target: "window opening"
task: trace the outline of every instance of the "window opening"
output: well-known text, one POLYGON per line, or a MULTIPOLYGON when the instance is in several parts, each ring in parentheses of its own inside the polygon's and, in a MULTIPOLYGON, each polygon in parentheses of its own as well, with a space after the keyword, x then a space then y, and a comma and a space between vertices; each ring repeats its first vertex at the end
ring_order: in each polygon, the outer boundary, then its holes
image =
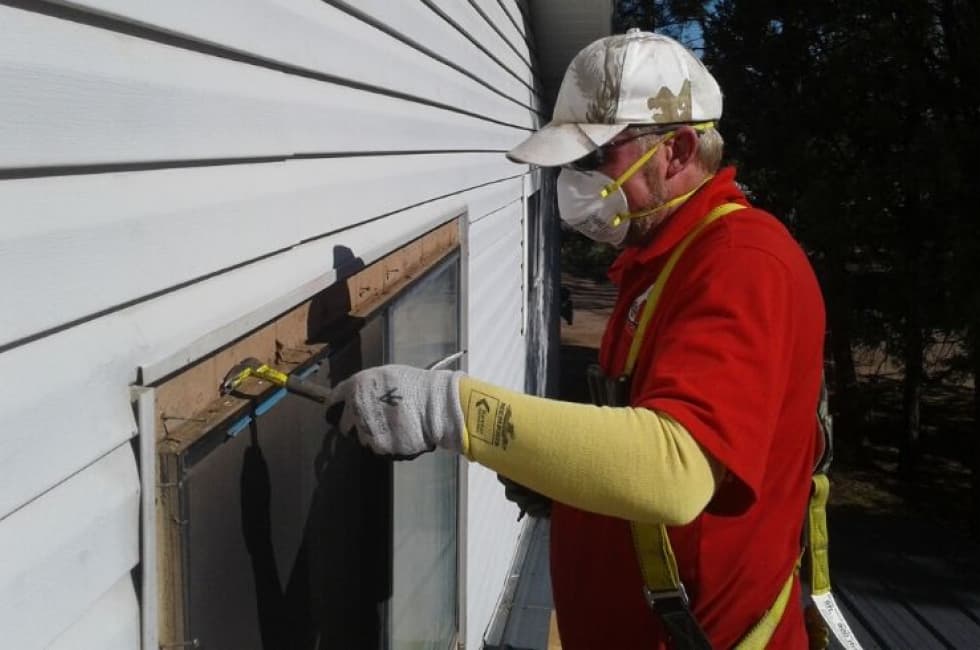
MULTIPOLYGON (((457 573, 458 465, 450 454, 431 454, 409 465, 377 457, 326 426, 322 406, 251 381, 242 391, 251 399, 211 403, 200 417, 178 418, 182 426, 170 426, 158 446, 159 486, 158 510, 161 643, 197 642, 201 647, 267 650, 290 648, 449 649, 457 637, 457 573)), ((458 350, 460 338, 460 259, 453 239, 452 252, 423 272, 399 263, 402 277, 396 293, 382 290, 326 334, 314 355, 292 371, 327 386, 365 367, 391 362, 425 366, 458 350)))

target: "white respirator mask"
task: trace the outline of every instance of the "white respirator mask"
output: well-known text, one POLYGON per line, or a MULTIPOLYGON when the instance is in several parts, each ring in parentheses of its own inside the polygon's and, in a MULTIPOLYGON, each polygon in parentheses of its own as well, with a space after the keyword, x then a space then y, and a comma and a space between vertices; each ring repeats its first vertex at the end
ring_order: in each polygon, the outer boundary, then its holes
POLYGON ((614 180, 598 171, 581 171, 563 167, 557 179, 557 199, 561 219, 572 228, 595 241, 619 247, 625 239, 629 228, 628 221, 618 216, 629 212, 626 195, 621 188, 603 199, 600 192, 614 180))
MULTIPOLYGON (((577 231, 595 241, 616 246, 622 246, 628 233, 630 220, 645 217, 676 206, 685 201, 712 177, 710 176, 691 191, 653 208, 630 212, 626 195, 622 188, 623 184, 648 162, 662 145, 674 137, 675 132, 670 131, 666 137, 639 158, 619 178, 613 179, 594 169, 580 169, 573 165, 563 166, 557 180, 557 195, 560 217, 564 222, 577 231)), ((593 163, 597 166, 601 164, 603 147, 593 152, 600 155, 593 163)), ((698 130, 709 128, 714 123, 708 122, 693 126, 698 130)), ((611 146, 627 142, 622 141, 611 146)))

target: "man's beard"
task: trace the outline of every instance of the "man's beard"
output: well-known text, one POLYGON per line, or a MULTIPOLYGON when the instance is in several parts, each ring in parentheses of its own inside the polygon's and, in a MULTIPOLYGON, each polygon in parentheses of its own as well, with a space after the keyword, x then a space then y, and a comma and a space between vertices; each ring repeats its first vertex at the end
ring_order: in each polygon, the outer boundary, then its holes
MULTIPOLYGON (((643 246, 650 240, 651 235, 675 210, 671 209, 657 212, 635 219, 631 219, 628 232, 624 242, 624 246, 643 246)), ((666 196, 666 189, 651 176, 648 176, 647 182, 651 190, 651 199, 647 205, 639 211, 655 208, 664 204, 671 198, 666 196)))

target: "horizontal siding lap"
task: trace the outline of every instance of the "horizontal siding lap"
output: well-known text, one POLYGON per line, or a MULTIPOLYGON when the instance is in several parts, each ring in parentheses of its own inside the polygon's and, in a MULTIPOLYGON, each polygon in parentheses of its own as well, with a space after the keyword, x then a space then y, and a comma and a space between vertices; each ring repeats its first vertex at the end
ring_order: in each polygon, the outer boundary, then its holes
POLYGON ((498 212, 511 208, 515 203, 519 203, 522 199, 522 196, 519 191, 517 194, 508 195, 506 204, 501 205, 492 210, 485 212, 479 217, 471 220, 471 225, 475 225, 480 222, 485 220, 489 217, 495 217, 498 212))
POLYGON ((528 25, 520 8, 515 0, 498 0, 507 14, 530 51, 532 64, 535 60, 535 45, 531 36, 528 32, 528 25))
POLYGON ((139 511, 138 477, 133 452, 128 444, 121 447, 43 496, 28 509, 23 509, 5 519, 0 527, 0 627, 4 632, 4 646, 21 649, 46 648, 51 641, 67 629, 120 580, 129 577, 129 570, 138 563, 139 511))
POLYGON ((338 248, 347 249, 345 255, 360 259, 366 265, 440 224, 466 212, 462 200, 454 196, 403 211, 387 219, 374 221, 294 248, 289 251, 226 273, 139 306, 121 317, 137 319, 142 335, 154 345, 144 356, 141 372, 145 382, 153 382, 243 334, 304 300, 333 283, 337 279, 331 263, 338 248), (207 310, 196 309, 201 305, 209 305, 207 310))
POLYGON ((448 150, 507 150, 526 136, 527 131, 443 109, 239 63, 5 7, 0 7, 5 36, 0 42, 0 85, 7 90, 0 101, 0 138, 4 143, 0 168, 138 163, 159 161, 267 157, 344 152, 448 150))
MULTIPOLYGON (((23 414, 24 426, 15 429, 41 440, 28 424, 41 413, 50 413, 53 421, 42 421, 43 429, 58 434, 38 446, 37 450, 65 449, 64 462, 43 462, 39 459, 3 459, 32 471, 23 473, 3 472, 16 486, 36 493, 88 461, 85 454, 97 448, 92 438, 98 423, 116 423, 110 427, 118 436, 130 436, 132 424, 125 391, 118 389, 135 380, 133 372, 140 359, 151 358, 185 346, 196 333, 219 325, 201 322, 202 316, 193 306, 207 303, 211 308, 207 314, 219 313, 218 321, 230 320, 248 310, 247 297, 260 303, 303 277, 303 273, 282 275, 274 288, 264 291, 256 286, 276 258, 258 263, 266 269, 237 269, 234 278, 220 277, 9 351, 0 356, 0 368, 28 368, 27 375, 20 374, 27 385, 45 386, 51 390, 40 392, 38 403, 17 406, 0 400, 0 412, 23 414), (45 381, 46 369, 26 362, 37 356, 61 359, 74 373, 57 375, 61 381, 45 381), (46 409, 44 399, 53 400, 62 395, 59 409, 46 409), (244 296, 234 288, 247 285, 256 290, 244 296), (77 449, 63 445, 69 439, 77 441, 77 449), (98 410, 103 405, 110 408, 105 414, 98 410), (73 397, 66 404, 64 394, 73 397), (77 386, 89 387, 79 393, 77 386)), ((346 233, 354 254, 361 254, 367 263, 382 253, 385 243, 397 241, 391 231, 392 222, 416 230, 405 233, 405 238, 425 230, 446 217, 432 217, 435 212, 445 215, 463 211, 462 197, 471 196, 478 202, 496 196, 496 202, 509 200, 502 190, 489 185, 397 215, 397 221, 385 220, 362 226, 359 237, 346 233), (411 212, 425 216, 411 220, 411 212)), ((339 236, 291 250, 288 256, 294 258, 279 265, 293 269, 311 268, 295 261, 304 252, 307 259, 317 259, 320 268, 308 275, 322 275, 324 253, 346 238, 339 236)), ((205 347, 212 349, 243 332, 230 332, 205 347)), ((26 500, 27 492, 2 491, 17 501, 26 500)), ((500 184, 512 191, 519 187, 512 181, 500 184)), ((21 512, 36 512, 39 501, 21 512)), ((2 447, 8 455, 11 448, 9 438, 2 447)), ((8 392, 4 397, 15 400, 23 398, 8 392)), ((66 487, 71 481, 56 487, 55 492, 66 487)), ((0 531, 9 529, 10 517, 0 531)), ((317 287, 309 286, 305 292, 312 293, 317 287)), ((301 300, 304 296, 297 294, 292 299, 301 300)), ((323 287, 331 280, 322 278, 323 287)))
MULTIPOLYGON (((77 351, 68 350, 61 358, 52 355, 39 358, 53 361, 37 364, 37 358, 19 348, 0 356, 0 368, 14 371, 24 389, 6 391, 0 402, 0 408, 5 424, 0 439, 0 517, 5 516, 128 439, 135 433, 135 427, 125 394, 128 376, 120 365, 98 367, 107 338, 89 342, 95 346, 83 352, 85 367, 73 368, 68 365, 72 359, 82 357, 77 351), (35 371, 31 366, 36 366, 44 371, 35 371)), ((104 334, 111 337, 111 329, 104 334)))
POLYGON ((381 220, 300 246, 280 254, 20 346, 0 354, 0 374, 19 377, 18 389, 0 392, 0 411, 9 425, 0 438, 0 472, 4 477, 2 515, 21 505, 96 459, 109 442, 132 434, 134 426, 127 387, 135 381, 140 367, 145 381, 155 381, 231 341, 315 294, 336 280, 331 265, 336 247, 344 247, 366 264, 466 210, 461 198, 451 197, 398 213, 392 219, 381 220))
POLYGON ((132 578, 127 574, 104 595, 75 623, 48 646, 46 650, 77 650, 88 649, 109 650, 133 650, 140 647, 140 608, 133 585, 132 578))
MULTIPOLYGON (((531 127, 528 111, 515 99, 508 99, 492 91, 471 77, 433 58, 415 47, 381 33, 373 26, 326 3, 283 3, 267 0, 235 4, 222 0, 180 0, 134 3, 129 0, 69 0, 64 4, 178 35, 188 39, 260 58, 271 63, 293 67, 309 72, 416 96, 520 126, 531 127)), ((422 32, 421 42, 445 47, 454 37, 437 24, 422 32)), ((457 49, 446 53, 455 61, 461 51, 457 49)), ((517 99, 523 95, 511 93, 517 99)))
POLYGON ((510 75, 494 61, 482 53, 461 33, 423 2, 392 2, 388 0, 334 0, 334 4, 345 6, 358 13, 366 16, 423 48, 446 60, 463 67, 469 72, 521 105, 528 107, 532 106, 525 88, 518 79, 510 75))
POLYGON ((463 195, 466 201, 469 222, 472 224, 520 199, 522 190, 522 182, 520 178, 511 178, 482 187, 467 191, 463 195))
POLYGON ((472 223, 471 228, 471 236, 487 237, 489 242, 509 233, 520 235, 522 231, 521 225, 522 207, 517 196, 505 208, 472 223))
POLYGON ((523 35, 515 26, 506 12, 501 6, 498 0, 469 0, 474 4, 479 7, 493 27, 502 34, 502 38, 509 47, 516 51, 518 56, 526 68, 533 73, 528 47, 523 35))
POLYGON ((457 0, 425 0, 441 12, 487 52, 491 57, 501 65, 521 83, 530 106, 540 112, 540 103, 532 72, 526 63, 505 42, 471 4, 457 0))
MULTIPOLYGON (((0 235, 0 273, 19 280, 5 287, 8 308, 0 318, 0 374, 19 377, 17 387, 1 393, 0 478, 0 625, 6 646, 21 648, 131 648, 139 645, 139 604, 129 573, 139 560, 139 480, 129 438, 136 433, 128 387, 137 382, 152 383, 241 336, 335 282, 334 258, 340 248, 367 264, 465 211, 473 222, 471 269, 488 269, 471 287, 490 296, 486 309, 471 308, 470 326, 486 340, 472 351, 474 373, 513 388, 522 388, 524 356, 521 322, 521 201, 527 166, 509 164, 501 154, 519 142, 540 119, 524 38, 499 4, 487 10, 523 54, 519 56, 470 4, 428 0, 423 3, 359 2, 286 3, 258 0, 236 8, 221 0, 132 3, 125 0, 63 0, 60 4, 134 25, 126 30, 105 20, 0 6, 0 87, 0 212, 11 217, 0 235), (224 164, 162 169, 195 160, 224 164)), ((471 568, 477 585, 501 583, 510 560, 516 522, 471 549, 490 564, 471 568)), ((510 516, 490 473, 471 473, 471 503, 496 501, 494 521, 510 516)), ((469 637, 478 639, 495 603, 497 590, 475 597, 469 588, 469 637)))
POLYGON ((20 216, 0 233, 0 274, 21 279, 6 288, 7 309, 0 316, 0 345, 54 327, 332 232, 337 232, 398 209, 520 173, 520 167, 509 163, 499 153, 361 157, 60 177, 0 182, 0 205, 5 214, 20 216))

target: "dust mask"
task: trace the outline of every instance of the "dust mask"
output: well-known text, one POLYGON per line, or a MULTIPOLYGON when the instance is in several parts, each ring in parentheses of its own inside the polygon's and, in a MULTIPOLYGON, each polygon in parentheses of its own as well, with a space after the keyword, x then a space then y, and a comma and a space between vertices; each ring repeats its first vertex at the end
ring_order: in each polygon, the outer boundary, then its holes
MULTIPOLYGON (((663 144, 674 137, 675 132, 669 132, 665 138, 635 161, 620 177, 613 179, 596 170, 582 170, 571 167, 563 167, 557 180, 557 196, 560 216, 562 220, 575 230, 596 241, 617 246, 622 245, 629 231, 629 220, 648 216, 677 206, 685 201, 712 177, 707 177, 693 190, 655 207, 635 212, 630 212, 626 195, 622 188, 623 184, 646 164, 663 144)), ((713 126, 712 121, 693 126, 699 131, 713 126)))
POLYGON ((598 171, 580 171, 563 167, 557 179, 557 195, 560 218, 575 230, 596 241, 618 246, 625 240, 629 226, 628 220, 618 218, 619 214, 628 213, 627 199, 621 187, 604 198, 601 194, 603 189, 614 181, 598 171))

